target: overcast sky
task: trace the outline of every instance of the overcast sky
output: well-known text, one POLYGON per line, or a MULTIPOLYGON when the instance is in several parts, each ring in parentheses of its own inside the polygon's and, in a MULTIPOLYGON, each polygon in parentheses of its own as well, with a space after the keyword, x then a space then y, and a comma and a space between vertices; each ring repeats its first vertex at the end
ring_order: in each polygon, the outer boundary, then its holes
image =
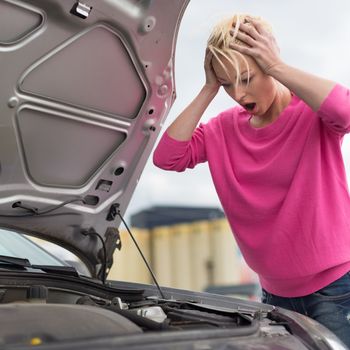
MULTIPOLYGON (((261 16, 270 22, 272 26, 281 50, 281 55, 285 62, 296 67, 333 80, 350 87, 350 0, 285 0, 281 1, 273 0, 191 0, 184 15, 179 32, 176 51, 175 74, 177 98, 164 126, 164 130, 168 126, 199 91, 204 82, 203 61, 206 41, 214 24, 219 20, 238 12, 261 16)), ((128 208, 127 216, 154 205, 214 206, 221 207, 212 183, 208 169, 206 164, 202 164, 191 170, 181 173, 167 172, 155 167, 150 158, 144 171, 128 208)), ((209 107, 201 120, 206 121, 215 116, 222 110, 234 105, 234 101, 228 97, 222 90, 209 107)), ((349 180, 350 180, 350 136, 346 136, 343 145, 343 152, 349 180)))

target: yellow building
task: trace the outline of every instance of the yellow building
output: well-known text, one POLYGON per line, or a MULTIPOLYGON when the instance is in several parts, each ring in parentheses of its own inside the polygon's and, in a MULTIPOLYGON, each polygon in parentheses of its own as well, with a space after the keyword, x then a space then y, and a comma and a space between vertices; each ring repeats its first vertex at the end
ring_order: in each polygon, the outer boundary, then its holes
MULTIPOLYGON (((155 207, 137 214, 132 221, 132 230, 133 234, 157 278, 159 285, 198 291, 203 291, 209 286, 223 286, 236 285, 242 283, 256 283, 256 277, 244 262, 241 255, 227 221, 220 209, 211 208, 155 207)), ((121 230, 122 250, 114 253, 114 262, 107 279, 111 279, 146 283, 152 283, 150 275, 137 249, 126 231, 121 230)))

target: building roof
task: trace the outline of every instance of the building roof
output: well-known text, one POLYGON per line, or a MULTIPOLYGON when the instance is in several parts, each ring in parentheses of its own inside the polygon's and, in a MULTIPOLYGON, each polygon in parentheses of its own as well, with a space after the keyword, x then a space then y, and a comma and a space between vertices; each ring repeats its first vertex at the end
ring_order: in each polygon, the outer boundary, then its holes
POLYGON ((190 223, 195 221, 210 220, 226 217, 222 209, 215 207, 196 207, 174 206, 154 206, 141 211, 131 216, 131 226, 139 228, 145 228, 149 229, 160 226, 166 226, 184 223, 190 223))

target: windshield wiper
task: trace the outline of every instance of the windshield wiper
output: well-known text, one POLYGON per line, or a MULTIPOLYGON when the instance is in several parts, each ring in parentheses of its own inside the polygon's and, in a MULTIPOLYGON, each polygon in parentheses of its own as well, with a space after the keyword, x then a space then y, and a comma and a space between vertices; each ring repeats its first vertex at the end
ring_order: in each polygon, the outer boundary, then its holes
POLYGON ((32 266, 29 260, 28 259, 15 257, 7 256, 0 255, 0 262, 3 262, 14 266, 21 267, 30 267, 32 266))
POLYGON ((70 276, 79 277, 79 274, 75 268, 71 266, 64 266, 44 265, 31 265, 31 268, 38 269, 48 273, 56 273, 62 275, 66 275, 70 276))
POLYGON ((5 263, 12 266, 25 268, 38 269, 48 273, 54 273, 62 275, 66 275, 70 276, 79 277, 79 275, 77 271, 74 267, 70 266, 43 265, 32 265, 28 259, 9 256, 6 256, 0 255, 0 263, 5 263))

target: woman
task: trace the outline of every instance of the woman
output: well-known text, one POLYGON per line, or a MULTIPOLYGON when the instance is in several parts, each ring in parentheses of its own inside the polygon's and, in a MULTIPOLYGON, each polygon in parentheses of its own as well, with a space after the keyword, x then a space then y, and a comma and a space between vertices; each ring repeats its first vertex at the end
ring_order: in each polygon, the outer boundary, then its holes
POLYGON ((243 15, 236 15, 229 20, 221 22, 215 27, 209 39, 205 59, 206 82, 200 92, 164 133, 154 153, 154 164, 166 170, 182 171, 203 162, 208 162, 213 182, 237 242, 248 264, 258 275, 263 291, 263 302, 276 305, 308 315, 328 327, 350 347, 350 200, 341 150, 343 136, 350 131, 350 91, 337 83, 307 73, 286 64, 281 60, 276 42, 267 24, 261 19, 243 15), (221 85, 238 105, 221 113, 206 124, 198 124, 205 110, 218 92, 221 85))

